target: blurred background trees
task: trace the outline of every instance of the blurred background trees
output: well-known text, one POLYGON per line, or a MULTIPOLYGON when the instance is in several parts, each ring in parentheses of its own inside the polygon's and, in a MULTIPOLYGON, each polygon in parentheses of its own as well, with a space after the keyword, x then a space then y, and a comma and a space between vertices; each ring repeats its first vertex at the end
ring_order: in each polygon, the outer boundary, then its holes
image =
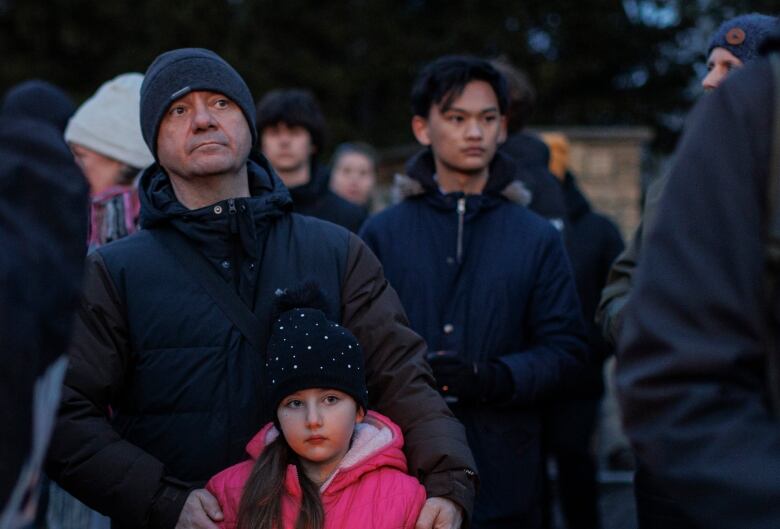
POLYGON ((741 12, 761 11, 772 15, 776 1, 658 0, 546 0, 532 1, 466 0, 350 0, 325 2, 297 0, 197 0, 170 2, 147 0, 0 0, 0 46, 4 55, 0 91, 27 78, 42 78, 60 85, 80 101, 109 78, 126 71, 144 71, 152 59, 163 50, 185 46, 213 48, 237 68, 257 97, 274 87, 309 87, 322 102, 330 125, 330 144, 360 137, 381 147, 410 142, 408 89, 415 73, 425 62, 446 53, 471 53, 490 58, 502 55, 528 72, 540 95, 533 123, 549 125, 648 125, 656 131, 655 148, 662 151, 671 149, 685 113, 699 93, 697 82, 702 74, 708 34, 723 20, 741 12))

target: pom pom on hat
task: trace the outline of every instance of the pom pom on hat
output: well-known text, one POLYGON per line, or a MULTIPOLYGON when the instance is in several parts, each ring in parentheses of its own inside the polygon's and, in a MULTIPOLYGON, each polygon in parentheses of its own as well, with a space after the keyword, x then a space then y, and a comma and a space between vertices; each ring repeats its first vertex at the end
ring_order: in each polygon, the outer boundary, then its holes
POLYGON ((310 281, 292 289, 277 291, 277 310, 282 311, 276 319, 271 330, 265 367, 265 385, 271 410, 274 416, 281 401, 287 396, 300 390, 315 388, 330 388, 342 391, 350 395, 360 407, 367 410, 368 402, 363 352, 357 340, 348 329, 327 318, 327 298, 316 283, 310 281))

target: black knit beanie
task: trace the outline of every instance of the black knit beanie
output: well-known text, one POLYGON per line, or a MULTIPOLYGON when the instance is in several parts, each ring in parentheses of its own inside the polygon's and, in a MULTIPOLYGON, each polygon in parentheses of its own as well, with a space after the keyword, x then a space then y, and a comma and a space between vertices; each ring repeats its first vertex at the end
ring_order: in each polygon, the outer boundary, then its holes
POLYGON ((265 385, 274 418, 280 402, 287 396, 297 391, 312 388, 330 388, 342 391, 353 397, 358 405, 366 411, 368 404, 368 393, 366 385, 363 352, 356 338, 347 329, 328 319, 323 311, 326 305, 323 297, 315 283, 308 283, 295 290, 277 293, 277 312, 281 312, 273 325, 267 351, 267 358, 265 374, 265 385))
POLYGON ((157 136, 161 120, 167 110, 173 102, 193 91, 211 91, 223 94, 236 103, 241 109, 248 123, 252 136, 252 143, 256 144, 255 108, 252 96, 248 87, 236 70, 214 52, 200 48, 184 48, 166 52, 158 56, 147 69, 141 89, 140 111, 141 127, 144 139, 153 155, 157 159, 157 136))

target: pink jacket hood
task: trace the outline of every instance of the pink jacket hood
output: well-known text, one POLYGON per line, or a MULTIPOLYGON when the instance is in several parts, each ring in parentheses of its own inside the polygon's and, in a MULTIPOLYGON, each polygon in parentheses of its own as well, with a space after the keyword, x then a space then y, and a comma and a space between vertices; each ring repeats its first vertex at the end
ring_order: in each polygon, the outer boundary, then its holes
MULTIPOLYGON (((363 422, 357 425, 351 447, 331 477, 320 487, 322 503, 326 513, 326 528, 413 527, 426 498, 425 490, 415 478, 406 474, 407 466, 403 450, 403 436, 399 427, 388 418, 374 411, 369 411, 363 422)), ((220 527, 234 528, 243 487, 257 459, 268 444, 274 441, 280 434, 272 423, 268 423, 247 443, 247 451, 251 459, 233 466, 217 474, 207 483, 207 489, 218 499, 226 519, 220 527)), ((285 487, 291 501, 283 502, 284 527, 293 527, 301 497, 301 492, 296 465, 288 465, 285 487)))
MULTIPOLYGON (((403 436, 399 427, 388 418, 374 411, 369 411, 362 422, 356 425, 352 445, 335 472, 321 487, 321 495, 334 494, 358 480, 362 475, 382 467, 394 468, 406 474, 407 470, 406 458, 403 453, 403 436)), ((273 423, 269 423, 252 438, 245 449, 253 461, 257 460, 266 446, 278 437, 279 432, 273 423)), ((301 496, 296 467, 291 465, 288 469, 287 478, 285 484, 289 492, 295 496, 301 496)))

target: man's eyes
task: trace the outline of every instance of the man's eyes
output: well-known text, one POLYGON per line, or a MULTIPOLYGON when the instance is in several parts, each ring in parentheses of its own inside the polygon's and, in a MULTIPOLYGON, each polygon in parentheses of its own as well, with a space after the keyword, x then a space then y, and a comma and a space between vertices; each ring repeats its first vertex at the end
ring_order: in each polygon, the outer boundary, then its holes
POLYGON ((182 106, 175 106, 171 108, 170 113, 172 115, 182 115, 185 113, 186 109, 182 106))
POLYGON ((219 99, 215 102, 215 106, 218 108, 227 108, 230 104, 229 100, 225 99, 219 99))

